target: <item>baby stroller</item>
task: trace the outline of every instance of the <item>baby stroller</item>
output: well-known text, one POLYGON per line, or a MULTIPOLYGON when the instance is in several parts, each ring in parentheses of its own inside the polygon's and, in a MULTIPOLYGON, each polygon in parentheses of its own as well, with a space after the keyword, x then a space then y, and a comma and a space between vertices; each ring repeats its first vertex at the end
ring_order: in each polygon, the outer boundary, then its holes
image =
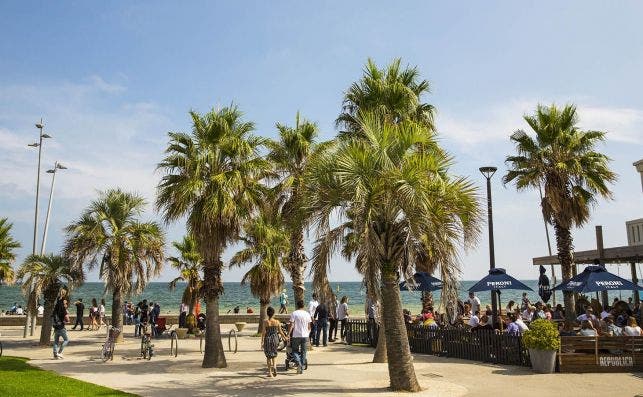
MULTIPOLYGON (((286 346, 286 348, 285 369, 287 370, 292 367, 295 368, 297 367, 297 362, 293 353, 293 349, 290 343, 286 346)), ((307 358, 306 358, 303 363, 303 369, 307 371, 308 367, 307 358)))

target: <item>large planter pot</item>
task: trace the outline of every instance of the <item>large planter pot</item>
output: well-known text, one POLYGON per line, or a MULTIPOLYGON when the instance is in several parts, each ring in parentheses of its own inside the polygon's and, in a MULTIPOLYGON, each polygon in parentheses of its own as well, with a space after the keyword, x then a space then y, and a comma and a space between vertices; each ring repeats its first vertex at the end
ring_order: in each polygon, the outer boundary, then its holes
POLYGON ((529 353, 532 367, 533 371, 537 373, 546 374, 553 373, 555 369, 556 357, 556 350, 547 350, 529 349, 529 353))

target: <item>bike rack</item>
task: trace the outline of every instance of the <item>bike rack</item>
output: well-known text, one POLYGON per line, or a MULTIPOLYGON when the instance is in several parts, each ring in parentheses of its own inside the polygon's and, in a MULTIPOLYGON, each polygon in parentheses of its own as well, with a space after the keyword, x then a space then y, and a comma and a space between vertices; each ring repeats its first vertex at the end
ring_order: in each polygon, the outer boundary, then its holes
POLYGON ((237 353, 238 347, 238 341, 237 334, 236 330, 232 329, 229 331, 228 338, 228 343, 229 351, 235 353, 237 353), (232 347, 231 342, 233 336, 234 336, 234 340, 235 346, 234 351, 232 351, 232 347))

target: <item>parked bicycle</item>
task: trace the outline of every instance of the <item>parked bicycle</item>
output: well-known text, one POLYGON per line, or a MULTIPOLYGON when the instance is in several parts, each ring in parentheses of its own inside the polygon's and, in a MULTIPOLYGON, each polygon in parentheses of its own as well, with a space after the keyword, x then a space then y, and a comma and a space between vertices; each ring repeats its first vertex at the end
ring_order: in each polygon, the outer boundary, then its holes
POLYGON ((153 349, 154 345, 152 344, 151 335, 152 331, 151 330, 151 326, 147 323, 143 323, 143 330, 141 338, 141 357, 149 361, 154 354, 153 349))
POLYGON ((109 361, 113 361, 113 354, 116 342, 116 339, 120 333, 120 329, 117 328, 110 325, 107 338, 105 342, 102 347, 101 358, 103 362, 109 361))

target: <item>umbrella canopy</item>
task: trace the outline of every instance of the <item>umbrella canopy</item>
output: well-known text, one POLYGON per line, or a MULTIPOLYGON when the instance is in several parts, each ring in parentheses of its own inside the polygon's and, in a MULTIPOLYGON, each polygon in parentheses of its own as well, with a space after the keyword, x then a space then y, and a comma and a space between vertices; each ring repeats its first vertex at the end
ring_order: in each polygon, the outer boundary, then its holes
POLYGON ((414 274, 414 278, 415 284, 409 284, 405 281, 401 282, 399 286, 401 291, 409 290, 420 291, 434 291, 442 289, 442 281, 434 277, 426 272, 418 272, 414 274))
POLYGON ((643 287, 637 285, 629 281, 619 277, 609 272, 603 266, 587 266, 584 271, 566 282, 564 282, 554 288, 554 290, 569 291, 585 293, 590 292, 613 290, 643 290, 643 287))
POLYGON ((540 275, 538 285, 538 295, 542 298, 543 302, 547 303, 550 298, 552 294, 552 290, 550 288, 550 283, 549 279, 546 274, 546 270, 541 264, 539 269, 540 275))
POLYGON ((467 291, 471 292, 488 291, 507 289, 528 290, 532 291, 532 289, 506 273, 505 269, 500 268, 490 269, 488 275, 486 276, 474 285, 467 291))

